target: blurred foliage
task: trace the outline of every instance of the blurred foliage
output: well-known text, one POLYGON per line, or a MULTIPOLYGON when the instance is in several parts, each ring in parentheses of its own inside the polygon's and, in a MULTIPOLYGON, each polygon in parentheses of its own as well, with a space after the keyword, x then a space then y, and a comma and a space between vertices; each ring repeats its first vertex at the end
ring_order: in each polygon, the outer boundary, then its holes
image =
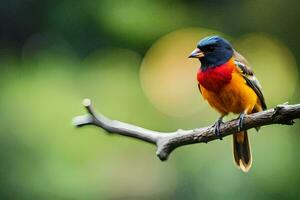
POLYGON ((300 4, 297 0, 284 1, 274 0, 237 1, 229 0, 215 1, 165 0, 96 1, 46 0, 13 0, 1 1, 0 14, 0 94, 0 160, 0 199, 279 199, 300 199, 299 187, 300 179, 299 168, 300 122, 291 127, 274 125, 263 128, 259 134, 250 133, 254 158, 253 169, 245 175, 234 167, 231 156, 231 137, 206 145, 192 145, 176 150, 167 162, 162 163, 155 156, 155 148, 149 144, 122 137, 107 136, 104 131, 91 127, 76 130, 70 122, 73 117, 85 112, 80 103, 85 96, 91 98, 97 109, 107 116, 151 129, 167 131, 205 126, 213 123, 218 114, 203 101, 197 89, 195 76, 199 63, 186 58, 199 39, 209 34, 218 34, 226 37, 234 44, 235 48, 247 57, 263 87, 269 107, 285 102, 299 103, 299 75, 300 46, 298 22, 300 18, 298 10, 300 4))

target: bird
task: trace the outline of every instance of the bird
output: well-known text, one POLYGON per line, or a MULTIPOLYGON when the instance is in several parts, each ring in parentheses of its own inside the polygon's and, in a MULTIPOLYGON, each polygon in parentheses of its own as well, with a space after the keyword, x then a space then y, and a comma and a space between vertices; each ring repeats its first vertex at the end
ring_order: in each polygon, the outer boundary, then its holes
MULTIPOLYGON (((238 121, 238 133, 233 134, 233 155, 236 166, 244 172, 248 172, 252 165, 252 155, 248 136, 246 130, 243 130, 243 123, 245 115, 258 112, 267 109, 267 107, 261 85, 256 77, 247 60, 239 53, 234 49, 230 42, 219 36, 208 36, 199 41, 196 48, 189 56, 189 58, 198 58, 201 64, 197 73, 198 87, 203 97, 210 105, 213 108, 220 113, 220 116, 214 125, 214 131, 217 137, 219 137, 222 141, 222 137, 220 133, 220 127, 223 122, 223 117, 230 113, 239 114, 238 121)), ((257 131, 260 129, 257 126, 257 131)))

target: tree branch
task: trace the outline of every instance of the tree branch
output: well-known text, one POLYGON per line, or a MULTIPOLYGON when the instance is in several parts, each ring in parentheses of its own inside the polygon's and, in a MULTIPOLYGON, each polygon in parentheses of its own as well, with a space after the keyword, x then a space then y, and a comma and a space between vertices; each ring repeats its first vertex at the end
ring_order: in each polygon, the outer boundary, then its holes
MULTIPOLYGON (((197 143, 207 143, 218 138, 214 133, 214 127, 211 126, 189 130, 184 130, 180 129, 174 132, 161 132, 145 129, 131 124, 109 119, 101 114, 96 113, 92 106, 90 99, 84 99, 83 104, 89 114, 86 115, 78 116, 73 119, 73 124, 78 127, 81 127, 87 125, 92 125, 97 126, 105 130, 109 133, 113 133, 142 140, 156 145, 157 149, 156 154, 162 161, 166 160, 172 151, 178 147, 185 145, 197 143)), ((242 130, 247 130, 252 128, 274 124, 292 125, 295 122, 292 120, 300 118, 300 104, 288 105, 286 103, 276 106, 275 108, 245 116, 242 130)), ((220 127, 220 132, 222 137, 224 137, 238 132, 238 120, 235 119, 224 123, 220 127)))

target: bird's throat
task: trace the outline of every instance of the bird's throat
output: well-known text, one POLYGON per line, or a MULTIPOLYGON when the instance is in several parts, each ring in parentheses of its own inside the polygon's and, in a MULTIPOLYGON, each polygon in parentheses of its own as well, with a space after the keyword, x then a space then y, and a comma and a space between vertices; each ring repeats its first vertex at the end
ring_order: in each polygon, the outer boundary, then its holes
POLYGON ((232 73, 235 68, 235 64, 231 58, 229 61, 224 64, 212 67, 210 67, 204 70, 200 68, 200 69, 197 75, 197 79, 200 85, 201 85, 206 89, 210 91, 217 92, 219 92, 226 84, 230 83, 232 77, 232 73))

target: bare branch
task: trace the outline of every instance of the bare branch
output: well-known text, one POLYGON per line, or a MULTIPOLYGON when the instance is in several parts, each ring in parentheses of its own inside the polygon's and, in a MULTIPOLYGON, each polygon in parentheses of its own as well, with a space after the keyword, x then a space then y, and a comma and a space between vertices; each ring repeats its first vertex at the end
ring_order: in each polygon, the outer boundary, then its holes
MULTIPOLYGON (((73 124, 78 127, 81 127, 87 125, 92 125, 97 126, 105 130, 109 133, 113 133, 142 140, 156 145, 157 149, 156 154, 162 161, 166 160, 171 152, 178 147, 185 145, 197 143, 206 143, 218 139, 214 133, 214 127, 211 126, 189 130, 184 130, 180 129, 174 132, 161 132, 150 130, 126 123, 109 119, 101 114, 97 114, 93 108, 90 99, 86 99, 82 102, 88 113, 88 115, 78 116, 73 119, 73 124)), ((245 116, 242 130, 247 130, 252 128, 274 124, 280 124, 291 125, 295 122, 292 120, 300 118, 300 104, 288 105, 287 103, 276 106, 275 108, 245 116)), ((224 137, 238 132, 238 120, 234 119, 225 123, 220 126, 220 132, 222 137, 224 137)))

